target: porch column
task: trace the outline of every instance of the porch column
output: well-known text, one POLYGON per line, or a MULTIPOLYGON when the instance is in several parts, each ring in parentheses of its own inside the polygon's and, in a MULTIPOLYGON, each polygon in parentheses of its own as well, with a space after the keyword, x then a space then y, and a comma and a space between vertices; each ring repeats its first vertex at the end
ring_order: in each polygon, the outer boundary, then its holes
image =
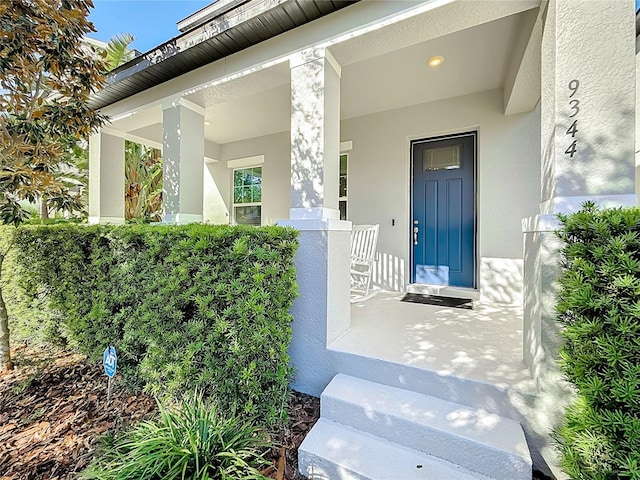
POLYGON ((204 164, 204 108, 183 99, 171 102, 163 107, 163 222, 184 224, 203 221, 203 186, 204 164))
POLYGON ((108 132, 103 129, 89 137, 89 189, 88 222, 92 224, 104 223, 115 224, 123 224, 125 220, 125 175, 124 152, 124 137, 116 132, 108 132))
POLYGON ((606 206, 636 205, 634 170, 635 134, 635 16, 633 2, 613 2, 606 0, 553 0, 549 2, 542 44, 542 67, 541 126, 543 162, 542 167, 542 195, 541 214, 577 211, 583 202, 589 199, 606 206))
POLYGON ((315 49, 299 53, 291 62, 291 86, 292 94, 291 117, 291 202, 290 219, 339 219, 338 200, 338 190, 340 142, 340 80, 341 68, 326 49, 315 49))
POLYGON ((293 304, 293 340, 289 351, 296 373, 294 388, 318 396, 336 372, 327 355, 327 344, 334 340, 349 328, 350 316, 349 249, 351 222, 339 220, 338 200, 340 137, 340 66, 326 49, 314 49, 298 53, 290 62, 291 74, 291 198, 290 219, 277 222, 300 230, 300 247, 296 259, 297 277, 300 295, 293 304))
MULTIPOLYGON (((570 397, 556 365, 557 351, 560 343, 555 311, 560 243, 553 231, 559 226, 556 213, 577 211, 587 199, 606 207, 638 204, 634 184, 635 103, 635 15, 633 2, 615 2, 596 0, 549 0, 542 41, 541 141, 542 163, 541 214, 523 221, 524 245, 524 359, 538 387, 538 425, 533 426, 546 440, 549 429, 557 424, 562 414, 563 405, 570 397)), ((551 446, 541 449, 546 459, 553 459, 551 446)))

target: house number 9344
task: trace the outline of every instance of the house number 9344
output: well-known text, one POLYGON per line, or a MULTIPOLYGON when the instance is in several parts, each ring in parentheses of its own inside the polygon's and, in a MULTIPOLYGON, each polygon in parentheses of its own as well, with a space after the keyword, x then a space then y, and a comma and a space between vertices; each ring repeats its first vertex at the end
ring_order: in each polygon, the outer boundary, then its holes
POLYGON ((570 92, 569 99, 569 108, 570 106, 569 121, 572 122, 566 131, 566 135, 572 137, 568 140, 571 142, 564 153, 572 158, 577 152, 577 141, 576 136, 578 129, 578 117, 580 110, 580 102, 576 95, 578 91, 580 84, 579 80, 574 79, 569 82, 568 87, 570 92))

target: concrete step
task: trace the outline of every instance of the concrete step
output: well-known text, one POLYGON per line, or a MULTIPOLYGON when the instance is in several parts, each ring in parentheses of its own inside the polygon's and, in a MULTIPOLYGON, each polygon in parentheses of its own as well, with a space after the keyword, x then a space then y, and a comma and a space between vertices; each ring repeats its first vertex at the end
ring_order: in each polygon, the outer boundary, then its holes
POLYGON ((305 438, 298 450, 299 471, 311 480, 488 480, 487 477, 468 471, 437 458, 331 421, 321 418, 305 438))
POLYGON ((410 391, 384 385, 338 373, 321 395, 321 414, 324 419, 336 422, 444 460, 495 479, 504 480, 530 480, 532 463, 524 432, 518 422, 488 412, 410 391))
MULTIPOLYGON (((393 361, 374 358, 338 350, 333 350, 330 346, 331 360, 339 367, 340 373, 403 389, 410 388, 412 391, 476 408, 482 408, 489 412, 521 422, 526 420, 522 412, 534 406, 537 396, 535 381, 526 373, 526 379, 521 379, 510 385, 501 382, 493 383, 468 378, 440 370, 430 370, 393 361)), ((304 391, 305 385, 297 385, 298 389, 304 391)))

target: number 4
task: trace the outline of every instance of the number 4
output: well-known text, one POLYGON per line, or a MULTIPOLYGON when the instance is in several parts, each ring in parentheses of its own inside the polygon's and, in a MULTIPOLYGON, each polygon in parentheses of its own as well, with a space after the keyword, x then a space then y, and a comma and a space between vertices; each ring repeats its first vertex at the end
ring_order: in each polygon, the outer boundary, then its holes
POLYGON ((577 151, 577 140, 573 140, 573 141, 570 145, 565 151, 564 153, 570 155, 571 159, 577 151))
POLYGON ((570 127, 567 129, 566 134, 568 135, 570 134, 574 138, 578 130, 577 129, 577 120, 578 119, 574 120, 570 127))

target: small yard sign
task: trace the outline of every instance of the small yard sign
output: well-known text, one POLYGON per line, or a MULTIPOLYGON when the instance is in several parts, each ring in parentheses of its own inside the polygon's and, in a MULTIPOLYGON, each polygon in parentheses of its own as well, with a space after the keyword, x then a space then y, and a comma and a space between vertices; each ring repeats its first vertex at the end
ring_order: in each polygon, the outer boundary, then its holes
POLYGON ((110 377, 110 378, 114 376, 116 371, 117 365, 117 359, 115 347, 110 346, 105 349, 103 356, 103 364, 105 371, 106 375, 110 377))
POLYGON ((116 350, 114 346, 110 346, 105 349, 103 356, 103 364, 106 375, 109 377, 108 382, 108 394, 107 401, 111 400, 110 399, 111 391, 111 381, 116 372, 117 366, 117 359, 116 350))

